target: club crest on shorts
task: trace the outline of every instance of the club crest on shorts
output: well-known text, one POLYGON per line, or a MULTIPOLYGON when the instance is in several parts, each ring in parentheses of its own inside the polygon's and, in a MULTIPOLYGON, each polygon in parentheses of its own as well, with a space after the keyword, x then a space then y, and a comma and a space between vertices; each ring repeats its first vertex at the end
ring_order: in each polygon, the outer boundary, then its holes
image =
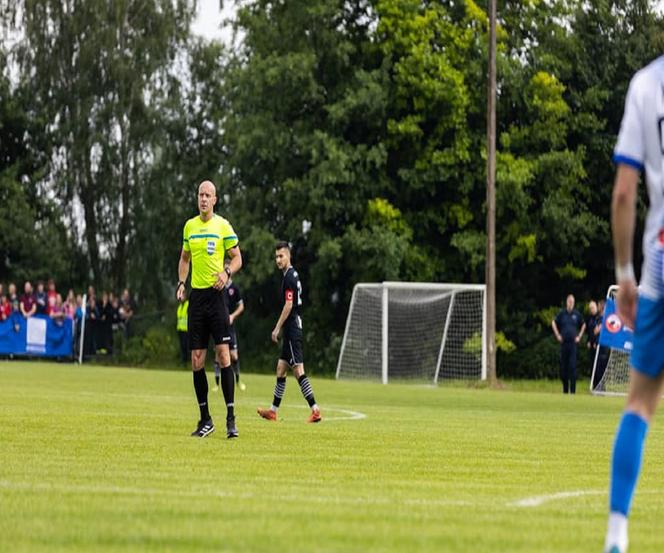
POLYGON ((208 255, 213 255, 215 251, 216 247, 216 242, 213 240, 208 240, 207 245, 207 251, 208 255))

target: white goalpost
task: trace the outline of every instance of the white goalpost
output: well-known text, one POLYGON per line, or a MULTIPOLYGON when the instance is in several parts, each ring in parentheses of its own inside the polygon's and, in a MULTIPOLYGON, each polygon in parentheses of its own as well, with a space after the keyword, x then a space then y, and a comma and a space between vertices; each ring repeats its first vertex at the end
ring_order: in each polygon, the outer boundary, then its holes
POLYGON ((354 287, 336 372, 336 378, 359 378, 379 380, 386 385, 392 379, 429 381, 435 384, 442 379, 486 379, 486 343, 484 330, 486 317, 486 285, 429 283, 384 282, 358 284, 354 287))
MULTIPOLYGON (((590 384, 590 392, 596 395, 623 396, 627 394, 629 381, 629 350, 620 348, 603 345, 599 343, 595 356, 590 384)), ((619 289, 618 285, 611 285, 607 291, 606 300, 614 300, 619 289)), ((601 332, 607 332, 606 310, 601 332)), ((600 333, 600 342, 603 340, 600 333)))

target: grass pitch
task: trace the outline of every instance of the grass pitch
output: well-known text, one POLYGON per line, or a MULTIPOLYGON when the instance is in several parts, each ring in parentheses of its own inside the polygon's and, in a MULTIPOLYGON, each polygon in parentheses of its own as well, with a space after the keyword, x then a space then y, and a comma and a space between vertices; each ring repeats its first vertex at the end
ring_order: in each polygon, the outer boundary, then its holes
MULTIPOLYGON (((257 405, 270 405, 274 377, 245 375, 247 390, 236 394, 239 440, 226 441, 221 395, 211 397, 211 411, 219 428, 209 439, 189 438, 198 417, 190 373, 1 361, 0 366, 0 551, 80 551, 387 552, 601 552, 605 523, 610 449, 623 400, 582 395, 571 397, 548 391, 518 391, 375 384, 312 379, 325 421, 318 425, 306 425, 307 408, 295 380, 289 378, 279 423, 263 421, 254 413, 257 405)), ((631 516, 631 553, 663 551, 664 537, 658 530, 664 513, 664 474, 662 428, 656 421, 650 430, 643 473, 631 516)))

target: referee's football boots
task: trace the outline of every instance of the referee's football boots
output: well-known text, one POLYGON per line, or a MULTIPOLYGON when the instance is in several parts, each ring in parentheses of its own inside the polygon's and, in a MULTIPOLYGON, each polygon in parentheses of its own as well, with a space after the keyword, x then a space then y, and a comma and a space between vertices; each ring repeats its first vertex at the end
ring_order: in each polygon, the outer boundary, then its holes
POLYGON ((195 431, 191 433, 191 436, 203 438, 209 435, 214 432, 215 428, 212 419, 205 420, 207 421, 199 420, 195 431))

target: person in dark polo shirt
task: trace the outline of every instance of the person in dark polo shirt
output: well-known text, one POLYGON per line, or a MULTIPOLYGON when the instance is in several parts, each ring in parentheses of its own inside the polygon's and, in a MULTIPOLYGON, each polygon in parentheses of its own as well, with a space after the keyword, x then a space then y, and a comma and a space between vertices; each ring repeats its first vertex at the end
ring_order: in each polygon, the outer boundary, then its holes
POLYGON ((575 394, 576 388, 576 373, 577 345, 584 333, 586 326, 582 316, 578 311, 574 309, 575 303, 575 299, 571 293, 566 300, 566 308, 560 311, 552 323, 553 334, 561 345, 560 362, 560 375, 563 385, 563 393, 568 393, 575 394))

